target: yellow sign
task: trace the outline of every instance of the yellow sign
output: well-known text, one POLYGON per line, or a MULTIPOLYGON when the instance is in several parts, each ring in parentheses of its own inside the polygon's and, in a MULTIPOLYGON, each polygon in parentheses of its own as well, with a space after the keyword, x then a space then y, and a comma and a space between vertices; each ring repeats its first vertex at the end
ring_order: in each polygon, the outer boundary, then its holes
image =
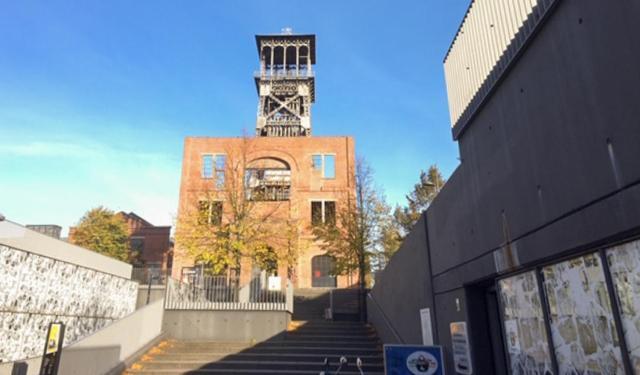
POLYGON ((61 327, 61 323, 53 323, 49 332, 49 335, 47 339, 46 350, 46 354, 56 353, 59 349, 61 327))

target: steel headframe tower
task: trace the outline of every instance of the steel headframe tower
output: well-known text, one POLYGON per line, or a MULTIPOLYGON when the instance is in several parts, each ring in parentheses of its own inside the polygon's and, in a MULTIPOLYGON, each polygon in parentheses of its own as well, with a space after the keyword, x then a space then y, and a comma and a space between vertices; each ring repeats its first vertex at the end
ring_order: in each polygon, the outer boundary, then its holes
POLYGON ((272 35, 256 35, 256 42, 260 59, 260 71, 255 74, 255 82, 259 97, 256 131, 256 136, 288 137, 311 136, 311 105, 315 100, 315 90, 314 73, 312 67, 315 63, 315 35, 294 35, 289 28, 283 30, 282 34, 272 35))

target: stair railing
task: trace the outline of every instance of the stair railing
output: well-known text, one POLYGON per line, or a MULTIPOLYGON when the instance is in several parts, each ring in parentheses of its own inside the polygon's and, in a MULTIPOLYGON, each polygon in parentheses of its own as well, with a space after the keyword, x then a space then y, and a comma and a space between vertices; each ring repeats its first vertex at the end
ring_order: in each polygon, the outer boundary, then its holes
POLYGON ((390 329, 399 344, 405 344, 404 340, 401 337, 398 333, 395 328, 392 324, 390 320, 385 313, 381 307, 372 295, 371 293, 368 293, 367 296, 373 303, 372 304, 380 313, 386 326, 390 329))

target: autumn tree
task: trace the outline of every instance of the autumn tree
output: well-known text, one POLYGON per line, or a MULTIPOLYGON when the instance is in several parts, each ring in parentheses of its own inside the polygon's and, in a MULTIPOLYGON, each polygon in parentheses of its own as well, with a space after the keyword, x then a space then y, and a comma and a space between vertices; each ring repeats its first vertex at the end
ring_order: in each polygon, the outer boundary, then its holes
POLYGON ((385 208, 384 199, 374 185, 373 176, 373 171, 364 159, 359 158, 356 162, 355 176, 355 192, 349 193, 337 208, 336 221, 313 227, 313 233, 321 248, 336 260, 335 274, 349 274, 357 270, 359 283, 359 304, 361 319, 366 319, 366 278, 371 266, 371 257, 380 241, 379 230, 385 216, 385 208))
POLYGON ((394 212, 394 217, 398 231, 398 235, 403 239, 411 230, 422 214, 428 207, 435 198, 444 185, 446 181, 442 176, 436 165, 431 165, 427 172, 421 171, 420 174, 419 182, 414 185, 414 189, 406 196, 407 205, 403 207, 397 206, 394 212))
POLYGON ((177 245, 197 261, 205 265, 209 273, 221 274, 227 271, 240 269, 241 258, 249 258, 264 271, 275 272, 280 261, 291 269, 296 262, 299 249, 299 230, 297 220, 291 216, 287 200, 265 202, 265 192, 253 191, 249 185, 248 158, 253 148, 253 138, 244 136, 239 143, 233 143, 225 150, 224 171, 223 181, 216 177, 214 184, 200 194, 198 204, 184 207, 177 224, 176 237, 177 245))
POLYGON ((399 248, 402 243, 403 238, 400 227, 391 213, 390 207, 387 206, 385 213, 382 217, 379 230, 379 246, 377 254, 378 254, 378 268, 380 269, 384 268, 391 258, 399 248))
POLYGON ((123 261, 133 261, 129 245, 126 221, 121 216, 106 208, 101 206, 87 211, 76 226, 70 238, 71 242, 79 246, 90 249, 107 256, 123 261))

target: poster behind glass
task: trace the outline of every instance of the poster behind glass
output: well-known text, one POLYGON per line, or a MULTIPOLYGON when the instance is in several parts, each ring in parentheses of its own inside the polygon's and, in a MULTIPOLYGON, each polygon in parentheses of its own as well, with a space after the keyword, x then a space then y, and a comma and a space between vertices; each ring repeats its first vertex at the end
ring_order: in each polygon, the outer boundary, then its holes
POLYGON ((632 366, 636 374, 640 375, 640 241, 634 241, 607 250, 607 257, 621 317, 622 324, 632 366))
POLYGON ((516 375, 542 375, 553 374, 545 324, 540 299, 540 295, 534 271, 499 280, 500 296, 503 312, 505 338, 507 345, 511 374, 516 375))
POLYGON ((550 310, 552 338, 560 375, 611 375, 624 374, 621 352, 602 266, 598 254, 591 254, 542 268, 544 284, 550 310))

